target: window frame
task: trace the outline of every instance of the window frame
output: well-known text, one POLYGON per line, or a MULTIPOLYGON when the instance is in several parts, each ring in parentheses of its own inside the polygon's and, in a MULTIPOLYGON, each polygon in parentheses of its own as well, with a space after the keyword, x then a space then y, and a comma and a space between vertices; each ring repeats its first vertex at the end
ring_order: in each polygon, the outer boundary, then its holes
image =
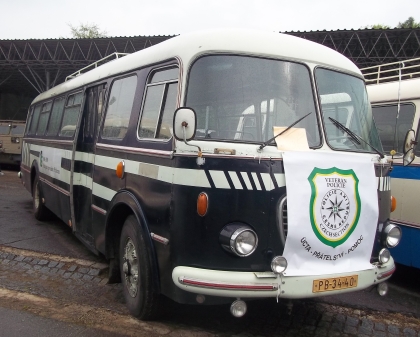
POLYGON ((67 93, 65 97, 65 104, 63 108, 63 112, 61 118, 60 126, 58 131, 56 135, 57 137, 68 140, 73 139, 74 139, 76 132, 76 130, 78 126, 81 113, 81 109, 83 105, 84 99, 84 92, 83 88, 78 88, 78 90, 71 92, 67 93), (66 108, 72 108, 77 106, 78 104, 79 106, 79 113, 75 126, 75 130, 72 136, 65 136, 61 134, 60 135, 62 128, 63 130, 63 124, 66 108), (75 96, 80 93, 81 95, 81 99, 80 103, 76 104, 73 103, 71 106, 68 106, 68 101, 71 96, 75 96))
POLYGON ((180 73, 180 68, 178 64, 171 64, 157 68, 152 68, 149 73, 147 77, 146 82, 144 86, 144 92, 141 105, 140 112, 136 128, 136 137, 138 141, 145 142, 168 143, 172 141, 173 137, 173 132, 170 138, 156 138, 157 133, 160 129, 162 123, 162 119, 166 104, 170 85, 176 83, 177 92, 174 113, 179 105, 180 81, 181 78, 180 73), (163 85, 163 91, 160 103, 158 116, 157 116, 155 125, 154 138, 146 137, 139 137, 140 126, 143 119, 145 105, 147 97, 148 88, 160 86, 163 85), (177 78, 175 79, 165 80, 157 82, 152 82, 153 78, 157 73, 162 72, 166 70, 170 70, 175 68, 177 71, 177 78))
POLYGON ((44 101, 41 106, 41 110, 38 119, 38 123, 35 134, 37 136, 45 136, 46 132, 49 122, 51 112, 53 105, 53 101, 55 100, 47 100, 49 101, 44 101), (39 133, 40 121, 42 116, 48 114, 47 119, 45 123, 45 127, 43 131, 43 133, 39 133), (43 110, 46 105, 49 104, 50 102, 50 105, 49 110, 43 110))
MULTIPOLYGON (((136 95, 139 89, 139 78, 138 73, 136 70, 135 72, 131 72, 120 77, 116 77, 112 78, 110 82, 103 82, 107 83, 105 92, 103 94, 103 99, 102 108, 101 119, 97 136, 97 141, 101 140, 107 142, 116 142, 116 144, 121 144, 127 137, 129 133, 128 131, 130 127, 130 120, 133 114, 136 100, 136 95), (130 77, 136 77, 136 87, 135 87, 133 99, 129 118, 128 119, 127 131, 124 136, 125 137, 120 138, 112 137, 108 137, 104 136, 104 131, 106 119, 108 114, 109 104, 109 100, 110 100, 113 87, 116 81, 123 80, 130 77)), ((92 84, 93 86, 96 84, 92 84)))

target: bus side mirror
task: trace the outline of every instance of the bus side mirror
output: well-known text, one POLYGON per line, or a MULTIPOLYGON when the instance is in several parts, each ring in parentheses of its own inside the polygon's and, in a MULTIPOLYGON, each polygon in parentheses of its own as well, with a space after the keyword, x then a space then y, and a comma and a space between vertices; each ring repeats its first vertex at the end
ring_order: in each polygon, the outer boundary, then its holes
POLYGON ((404 148, 403 165, 406 166, 412 163, 415 157, 414 150, 417 143, 415 140, 415 131, 412 129, 407 132, 404 143, 404 148))
POLYGON ((196 131, 196 114, 194 110, 190 108, 178 108, 174 114, 173 125, 174 135, 177 140, 188 141, 194 138, 196 131))

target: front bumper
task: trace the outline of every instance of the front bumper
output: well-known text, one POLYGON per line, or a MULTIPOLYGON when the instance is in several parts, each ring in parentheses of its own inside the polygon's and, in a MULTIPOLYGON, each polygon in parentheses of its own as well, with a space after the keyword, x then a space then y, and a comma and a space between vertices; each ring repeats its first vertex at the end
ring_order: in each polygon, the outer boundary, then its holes
POLYGON ((380 283, 388 279, 396 269, 392 257, 389 262, 380 266, 372 265, 371 269, 346 273, 322 275, 300 276, 287 276, 277 275, 271 272, 238 272, 211 270, 181 266, 175 267, 172 273, 172 279, 176 286, 185 291, 204 295, 226 297, 257 298, 279 297, 284 298, 309 298, 361 290, 380 283), (323 292, 312 292, 313 285, 313 281, 320 279, 342 277, 353 275, 358 275, 357 287, 338 290, 334 290, 323 292))

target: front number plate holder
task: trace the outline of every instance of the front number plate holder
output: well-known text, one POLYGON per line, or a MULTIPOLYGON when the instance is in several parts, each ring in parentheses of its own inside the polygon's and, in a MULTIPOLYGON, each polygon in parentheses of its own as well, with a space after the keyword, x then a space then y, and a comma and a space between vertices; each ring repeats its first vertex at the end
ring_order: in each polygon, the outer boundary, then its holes
POLYGON ((313 281, 313 285, 312 292, 315 293, 330 291, 342 290, 350 288, 355 288, 358 284, 358 275, 353 275, 349 276, 337 277, 331 278, 317 279, 313 281))

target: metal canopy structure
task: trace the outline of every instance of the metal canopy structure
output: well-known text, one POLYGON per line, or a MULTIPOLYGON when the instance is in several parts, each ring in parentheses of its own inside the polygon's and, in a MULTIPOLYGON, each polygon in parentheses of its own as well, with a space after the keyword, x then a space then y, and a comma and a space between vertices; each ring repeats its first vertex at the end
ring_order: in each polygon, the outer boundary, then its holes
POLYGON ((53 86, 63 82, 67 76, 92 63, 114 53, 131 53, 164 41, 173 36, 157 36, 149 37, 140 36, 136 37, 121 37, 86 39, 57 39, 35 40, 0 40, 0 92, 20 93, 24 92, 33 97, 53 86))
POLYGON ((313 41, 329 47, 341 53, 350 59, 360 68, 375 66, 386 63, 398 62, 418 57, 420 56, 420 28, 408 29, 402 29, 397 28, 393 29, 373 29, 351 30, 327 31, 295 32, 289 32, 285 33, 313 41))
MULTIPOLYGON (((49 88, 64 81, 67 76, 92 63, 113 53, 131 53, 151 46, 173 37, 174 36, 138 36, 134 37, 113 37, 89 39, 56 39, 34 40, 0 40, 0 93, 10 93, 32 97, 49 88)), ((285 33, 313 41, 324 45, 336 50, 351 59, 360 68, 386 63, 406 60, 420 55, 420 28, 415 29, 388 29, 382 30, 374 29, 327 31, 289 32, 285 33)))

